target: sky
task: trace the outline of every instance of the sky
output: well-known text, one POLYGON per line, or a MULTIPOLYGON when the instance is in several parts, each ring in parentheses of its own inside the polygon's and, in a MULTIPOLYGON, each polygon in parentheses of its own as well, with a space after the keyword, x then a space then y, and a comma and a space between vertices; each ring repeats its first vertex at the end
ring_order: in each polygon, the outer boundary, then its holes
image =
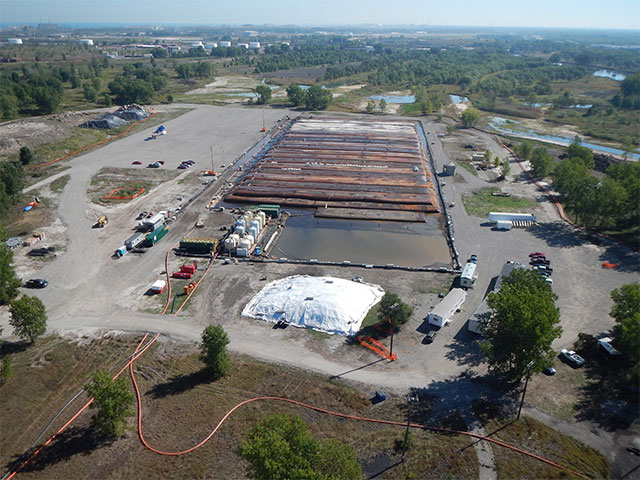
POLYGON ((0 23, 75 23, 194 24, 202 25, 241 24, 352 25, 369 23, 387 25, 458 25, 481 26, 554 27, 616 29, 640 29, 640 1, 635 0, 366 0, 109 0, 0 0, 0 23))

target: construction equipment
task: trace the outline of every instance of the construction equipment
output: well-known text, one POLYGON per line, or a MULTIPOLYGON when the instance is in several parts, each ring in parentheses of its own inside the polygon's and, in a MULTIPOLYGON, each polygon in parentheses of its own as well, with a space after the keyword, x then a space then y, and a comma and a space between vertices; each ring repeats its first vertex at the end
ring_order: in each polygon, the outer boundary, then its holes
POLYGON ((103 228, 107 225, 109 221, 107 216, 105 215, 104 215, 100 217, 97 222, 94 226, 94 228, 103 228))
POLYGON ((184 293, 184 295, 188 295, 196 288, 197 284, 197 282, 195 281, 193 281, 183 287, 184 293))

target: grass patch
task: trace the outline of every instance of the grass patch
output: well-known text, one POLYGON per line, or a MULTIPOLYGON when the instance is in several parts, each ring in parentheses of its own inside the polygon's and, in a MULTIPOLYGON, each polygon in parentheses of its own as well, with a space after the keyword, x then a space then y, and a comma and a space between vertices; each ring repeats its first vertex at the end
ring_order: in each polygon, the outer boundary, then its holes
POLYGON ((30 236, 32 232, 36 231, 49 224, 54 220, 54 213, 53 202, 48 198, 41 196, 36 191, 26 194, 22 194, 17 203, 11 206, 6 215, 2 220, 3 225, 9 237, 14 236, 30 236), (26 205, 33 200, 33 196, 37 196, 40 201, 39 206, 27 212, 23 210, 26 205))
MULTIPOLYGON (((492 437, 497 439, 535 453, 566 467, 593 478, 609 478, 609 469, 606 459, 595 450, 531 418, 526 416, 505 426, 503 422, 493 421, 484 427, 488 431, 495 431, 501 429, 492 437)), ((540 479, 567 478, 568 474, 563 471, 505 448, 493 447, 499 478, 540 479)))
POLYGON ((437 276, 433 282, 426 285, 421 286, 417 291, 421 294, 438 294, 442 292, 445 293, 450 289, 456 277, 452 275, 441 274, 437 276))
POLYGON ((379 307, 379 303, 371 308, 366 315, 361 325, 361 329, 371 326, 379 322, 378 315, 379 307))
POLYGON ((103 168, 92 178, 90 187, 88 191, 90 199, 95 203, 106 205, 128 203, 130 199, 119 200, 103 198, 115 189, 122 189, 113 194, 119 196, 126 196, 136 193, 141 187, 145 190, 140 196, 146 195, 152 189, 163 182, 168 181, 176 177, 180 173, 172 170, 160 169, 110 168, 103 168))
POLYGON ((480 217, 487 217, 490 211, 511 212, 516 212, 534 209, 536 205, 534 201, 515 196, 507 197, 503 197, 493 196, 492 193, 501 191, 497 188, 484 188, 472 194, 465 194, 462 198, 465 209, 468 214, 480 217))
POLYGON ((473 165, 472 163, 465 161, 461 160, 457 160, 458 165, 462 168, 466 170, 475 176, 479 176, 476 169, 473 165))
MULTIPOLYGON (((382 479, 409 478, 472 478, 478 471, 477 456, 472 448, 462 448, 469 444, 469 438, 415 430, 404 462, 382 473, 385 468, 399 462, 400 454, 394 443, 404 437, 404 428, 342 419, 277 401, 259 401, 238 409, 206 446, 178 459, 151 454, 141 445, 137 435, 131 432, 111 444, 98 447, 82 440, 91 435, 90 412, 82 414, 67 431, 48 446, 24 469, 22 475, 40 475, 45 468, 49 478, 99 477, 131 478, 141 469, 151 478, 163 477, 179 468, 180 475, 190 478, 245 478, 247 464, 238 451, 249 430, 265 415, 276 412, 300 415, 316 438, 337 439, 352 445, 368 477, 378 473, 382 479), (389 461, 382 466, 378 460, 382 458, 389 461)), ((144 434, 154 447, 164 450, 184 449, 199 443, 224 414, 240 402, 259 395, 282 396, 347 414, 406 421, 406 400, 391 395, 383 404, 372 406, 367 395, 342 382, 328 380, 324 376, 281 365, 262 363, 245 356, 232 355, 233 366, 229 376, 213 382, 204 370, 195 346, 176 345, 169 342, 152 346, 133 366, 142 395, 144 434)), ((96 369, 114 365, 132 352, 139 338, 124 337, 96 340, 85 346, 70 343, 56 337, 47 337, 22 350, 13 348, 14 374, 2 388, 6 392, 0 417, 4 432, 0 440, 0 454, 5 465, 25 451, 47 422, 89 378, 96 369)), ((59 428, 86 399, 82 395, 71 410, 54 423, 53 430, 59 428)), ((4 344, 3 353, 8 351, 12 344, 4 344)))
POLYGON ((58 193, 62 192, 66 185, 70 179, 70 175, 66 175, 62 176, 53 181, 49 184, 49 187, 53 192, 58 193))

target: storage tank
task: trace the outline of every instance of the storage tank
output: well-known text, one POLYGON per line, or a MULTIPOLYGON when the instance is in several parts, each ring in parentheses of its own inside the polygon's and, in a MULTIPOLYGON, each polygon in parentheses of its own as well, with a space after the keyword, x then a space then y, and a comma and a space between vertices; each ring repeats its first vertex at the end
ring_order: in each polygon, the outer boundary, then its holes
POLYGON ((246 227, 246 220, 242 218, 241 218, 236 221, 236 226, 242 226, 246 227))
POLYGON ((261 226, 260 221, 256 218, 251 222, 250 227, 256 228, 258 234, 260 232, 262 227, 261 226))
POLYGON ((261 211, 259 211, 256 216, 260 219, 261 223, 261 228, 265 228, 264 227, 266 224, 266 216, 265 212, 261 211))
POLYGON ((252 240, 248 237, 245 237, 240 240, 238 247, 240 249, 244 249, 249 250, 253 244, 252 240))
POLYGON ((252 245, 255 243, 256 237, 255 237, 251 234, 246 234, 243 238, 250 240, 252 245))
POLYGON ((253 236, 254 239, 258 237, 258 231, 256 227, 252 226, 247 229, 247 235, 249 235, 253 236))
POLYGON ((244 235, 246 230, 245 226, 241 225, 235 228, 235 234, 236 232, 239 236, 243 236, 244 235))
POLYGON ((237 248, 236 251, 236 256, 239 257, 246 257, 248 254, 248 250, 245 248, 237 248))
POLYGON ((238 242, 230 236, 224 241, 224 249, 228 252, 232 252, 234 248, 238 247, 238 242))
POLYGON ((241 218, 241 220, 243 220, 246 226, 250 226, 249 225, 251 221, 251 217, 250 219, 247 214, 244 214, 241 218))

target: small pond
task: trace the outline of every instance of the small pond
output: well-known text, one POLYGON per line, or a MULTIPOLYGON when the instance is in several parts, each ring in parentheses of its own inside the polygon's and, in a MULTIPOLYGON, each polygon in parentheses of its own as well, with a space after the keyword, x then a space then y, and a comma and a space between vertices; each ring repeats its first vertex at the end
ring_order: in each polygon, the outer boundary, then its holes
POLYGON ((626 77, 626 75, 621 73, 608 70, 604 69, 600 70, 598 70, 593 73, 593 76, 608 78, 618 81, 623 81, 626 77))
POLYGON ((399 96, 389 95, 373 95, 366 98, 373 100, 379 101, 383 99, 388 103, 393 104, 410 104, 415 103, 415 97, 412 95, 399 96))

